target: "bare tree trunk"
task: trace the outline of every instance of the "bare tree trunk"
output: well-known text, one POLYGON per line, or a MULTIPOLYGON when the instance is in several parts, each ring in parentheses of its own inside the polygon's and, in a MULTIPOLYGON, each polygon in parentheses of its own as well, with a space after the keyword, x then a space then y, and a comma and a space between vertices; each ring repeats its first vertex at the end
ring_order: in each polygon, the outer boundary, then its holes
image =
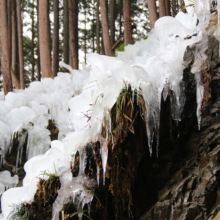
POLYGON ((124 25, 124 41, 126 45, 128 44, 132 44, 132 36, 131 19, 131 4, 130 0, 123 0, 123 9, 124 25))
POLYGON ((115 42, 115 0, 110 0, 110 23, 111 39, 111 46, 113 46, 115 42))
POLYGON ((109 56, 112 56, 112 52, 110 40, 109 35, 108 21, 107 14, 107 9, 106 0, 100 0, 101 14, 101 18, 102 30, 103 40, 104 44, 105 54, 109 56))
POLYGON ((40 50, 39 35, 39 0, 37 0, 37 33, 38 37, 37 46, 37 80, 40 81, 41 79, 41 75, 40 60, 40 50))
POLYGON ((91 2, 93 3, 92 12, 92 50, 94 54, 95 51, 95 4, 94 0, 91 2))
POLYGON ((7 14, 8 20, 7 18, 8 22, 8 36, 9 52, 9 56, 10 68, 11 70, 12 54, 12 4, 11 0, 8 0, 7 3, 7 14))
POLYGON ((165 3, 166 15, 169 16, 171 15, 170 10, 170 0, 165 0, 165 3))
POLYGON ((18 42, 19 50, 19 59, 20 75, 20 89, 25 89, 24 78, 24 69, 23 46, 23 34, 22 27, 21 10, 21 4, 20 0, 17 0, 17 14, 18 30, 18 38, 19 44, 18 42))
POLYGON ((59 0, 54 0, 54 6, 53 4, 54 10, 54 22, 53 39, 53 75, 56 76, 57 76, 58 69, 59 55, 59 0))
POLYGON ((101 54, 104 55, 105 55, 105 50, 104 46, 103 37, 101 39, 101 54))
POLYGON ((87 16, 86 9, 86 1, 84 1, 84 22, 85 20, 84 27, 84 61, 86 65, 86 59, 87 51, 87 47, 86 43, 87 37, 86 39, 87 35, 86 30, 86 24, 87 18, 86 14, 87 16))
POLYGON ((176 16, 177 13, 176 8, 176 0, 172 0, 172 15, 173 17, 176 16))
POLYGON ((123 33, 122 32, 122 24, 123 10, 123 0, 120 0, 120 7, 119 5, 120 9, 120 13, 119 20, 120 18, 119 23, 119 28, 120 36, 121 38, 123 33))
POLYGON ((77 44, 77 40, 75 34, 75 29, 76 24, 74 24, 74 15, 75 17, 73 10, 73 5, 74 5, 76 0, 74 0, 74 2, 71 0, 68 1, 69 7, 69 23, 70 39, 70 45, 71 55, 72 55, 71 59, 73 63, 72 64, 72 68, 74 69, 78 69, 78 61, 77 44))
POLYGON ((76 38, 76 52, 75 50, 77 61, 77 70, 78 68, 78 46, 79 48, 78 43, 78 4, 79 0, 73 0, 73 21, 74 27, 73 25, 75 40, 76 38))
POLYGON ((10 71, 9 51, 8 46, 8 38, 7 19, 7 13, 6 0, 1 0, 0 3, 0 33, 1 39, 2 53, 2 60, 1 58, 2 66, 3 84, 5 96, 8 92, 12 91, 12 83, 10 71))
POLYGON ((150 23, 150 27, 151 29, 154 28, 154 25, 157 19, 156 3, 156 1, 154 0, 149 0, 147 1, 148 5, 149 15, 150 23))
POLYGON ((63 14, 63 40, 64 38, 63 45, 63 51, 64 63, 70 64, 69 63, 69 17, 68 0, 63 0, 64 7, 63 14))
POLYGON ((159 0, 159 17, 161 17, 166 16, 166 9, 165 4, 165 0, 159 0))
POLYGON ((47 0, 41 1, 43 0, 39 0, 39 30, 40 48, 40 59, 42 74, 42 78, 46 77, 50 77, 53 78, 53 74, 51 68, 50 49, 50 45, 49 28, 48 11, 48 2, 47 0))
POLYGON ((45 0, 43 1, 48 1, 48 10, 47 14, 48 26, 49 42, 50 56, 51 69, 52 71, 52 61, 51 54, 52 48, 52 44, 51 29, 51 23, 49 15, 50 15, 50 7, 51 1, 49 0, 45 0))
POLYGON ((96 49, 98 54, 100 54, 100 27, 99 12, 99 0, 97 0, 96 16, 96 49))
POLYGON ((17 24, 16 7, 16 0, 12 0, 12 55, 11 60, 12 58, 11 65, 11 72, 13 85, 14 85, 16 89, 20 89, 19 75, 17 71, 16 65, 17 55, 17 47, 18 49, 17 40, 17 24))
MULTIPOLYGON (((32 46, 31 50, 32 52, 31 56, 32 70, 32 76, 31 80, 34 81, 35 79, 34 75, 35 69, 35 65, 34 50, 34 40, 35 36, 34 25, 34 7, 32 9, 31 20, 32 18, 32 46)), ((34 5, 34 0, 32 0, 32 1, 33 7, 34 5)))

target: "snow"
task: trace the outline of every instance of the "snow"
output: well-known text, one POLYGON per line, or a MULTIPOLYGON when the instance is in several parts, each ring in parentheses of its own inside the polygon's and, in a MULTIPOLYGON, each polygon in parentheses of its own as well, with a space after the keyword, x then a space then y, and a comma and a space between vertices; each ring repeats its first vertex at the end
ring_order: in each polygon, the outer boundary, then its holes
MULTIPOLYGON (((172 117, 178 123, 181 119, 181 115, 185 102, 184 86, 182 81, 183 71, 187 65, 183 59, 187 47, 195 46, 195 61, 191 70, 195 77, 197 88, 197 111, 198 125, 200 129, 202 103, 204 90, 200 76, 207 58, 205 54, 208 44, 208 38, 205 28, 210 18, 209 1, 195 0, 195 6, 188 6, 186 14, 179 12, 175 19, 169 16, 160 18, 155 24, 155 28, 150 32, 147 40, 142 40, 132 45, 125 46, 125 52, 120 52, 117 57, 110 57, 93 54, 87 56, 88 65, 82 70, 73 70, 66 64, 60 61, 60 65, 71 73, 59 73, 54 79, 46 78, 39 82, 32 82, 27 90, 17 90, 7 95, 4 101, 0 93, 0 135, 1 159, 4 164, 4 156, 11 149, 12 137, 16 134, 20 142, 17 158, 17 164, 21 161, 21 157, 26 135, 28 135, 27 148, 27 161, 24 167, 26 175, 23 181, 23 187, 7 190, 2 197, 2 209, 5 220, 11 211, 11 203, 20 203, 33 200, 34 195, 39 177, 48 178, 44 173, 57 174, 61 182, 61 186, 56 200, 53 205, 52 219, 58 219, 59 212, 64 204, 73 201, 80 212, 87 203, 89 208, 93 198, 93 193, 89 190, 85 190, 85 186, 100 184, 100 168, 97 166, 97 181, 89 179, 85 174, 86 153, 85 148, 91 145, 90 142, 100 141, 100 151, 103 169, 103 185, 105 185, 105 177, 108 160, 108 142, 113 141, 111 117, 109 113, 116 101, 122 89, 127 85, 131 86, 133 103, 138 105, 139 95, 143 97, 146 107, 145 117, 149 151, 152 156, 152 147, 154 136, 157 142, 157 156, 159 149, 159 139, 161 96, 165 100, 172 89, 171 103, 172 117), (50 133, 47 129, 48 119, 53 119, 59 130, 59 140, 50 143, 50 133), (70 168, 70 162, 74 164, 74 159, 78 150, 80 157, 79 175, 73 178, 70 168), (106 138, 100 136, 102 128, 106 128, 106 138), (138 97, 135 102, 135 91, 137 91, 138 97), (199 23, 196 27, 198 18, 199 23)), ((189 5, 190 1, 185 1, 185 5, 189 5)), ((78 217, 82 219, 82 213, 78 217)))

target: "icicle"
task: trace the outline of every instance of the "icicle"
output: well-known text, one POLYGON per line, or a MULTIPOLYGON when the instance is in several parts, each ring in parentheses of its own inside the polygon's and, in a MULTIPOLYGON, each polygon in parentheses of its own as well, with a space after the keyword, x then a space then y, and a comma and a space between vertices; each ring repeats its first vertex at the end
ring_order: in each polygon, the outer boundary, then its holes
POLYGON ((87 202, 88 210, 88 216, 90 217, 91 206, 91 202, 89 202, 88 204, 87 202))
POLYGON ((197 94, 196 92, 197 98, 197 116, 198 126, 198 130, 200 130, 201 122, 201 108, 203 99, 204 89, 204 88, 198 80, 197 82, 197 88, 196 90, 197 94))
POLYGON ((135 90, 132 86, 131 90, 132 94, 132 101, 134 104, 134 98, 135 90))
POLYGON ((84 170, 85 172, 86 158, 87 160, 86 152, 84 151, 79 151, 80 159, 79 174, 80 175, 85 175, 84 170))
POLYGON ((105 185, 105 180, 106 168, 108 156, 107 142, 104 142, 103 144, 102 142, 101 151, 102 164, 103 168, 103 185, 105 185))
POLYGON ((100 169, 98 165, 97 166, 97 185, 99 186, 100 173, 100 169))
POLYGON ((72 156, 72 164, 73 168, 75 164, 75 155, 77 154, 73 153, 72 156))
POLYGON ((20 154, 20 150, 19 147, 17 151, 16 164, 16 169, 17 171, 18 163, 20 154))
POLYGON ((168 88, 169 90, 168 85, 164 85, 164 88, 162 93, 164 102, 166 101, 168 94, 168 88))

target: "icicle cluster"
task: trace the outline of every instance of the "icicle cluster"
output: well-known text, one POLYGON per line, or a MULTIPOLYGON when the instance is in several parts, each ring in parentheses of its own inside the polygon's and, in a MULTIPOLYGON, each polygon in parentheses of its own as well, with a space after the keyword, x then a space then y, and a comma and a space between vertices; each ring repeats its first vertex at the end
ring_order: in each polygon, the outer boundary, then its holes
POLYGON ((87 186, 92 187, 90 186, 95 184, 93 180, 91 180, 87 177, 86 176, 84 172, 85 171, 86 159, 86 152, 82 151, 79 152, 80 156, 80 160, 79 173, 77 177, 73 177, 71 171, 69 170, 64 169, 61 173, 59 177, 61 183, 61 187, 58 192, 58 196, 53 205, 52 214, 52 220, 58 220, 59 218, 59 213, 63 206, 64 205, 70 202, 76 204, 76 207, 79 212, 79 219, 81 220, 83 214, 79 211, 83 211, 85 204, 87 204, 90 215, 90 208, 93 197, 94 196, 92 191, 87 189, 87 186))

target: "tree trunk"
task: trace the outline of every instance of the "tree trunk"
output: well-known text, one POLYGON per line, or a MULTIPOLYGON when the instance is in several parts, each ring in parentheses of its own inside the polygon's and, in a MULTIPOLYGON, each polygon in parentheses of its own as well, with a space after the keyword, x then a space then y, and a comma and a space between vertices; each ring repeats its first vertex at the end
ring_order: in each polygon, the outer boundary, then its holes
POLYGON ((51 1, 50 0, 46 0, 44 1, 48 1, 48 10, 47 14, 48 26, 49 40, 49 45, 50 53, 50 57, 51 69, 52 71, 52 60, 51 56, 52 48, 52 43, 51 30, 51 26, 50 15, 49 17, 50 13, 50 7, 51 1))
POLYGON ((92 4, 93 2, 92 13, 92 50, 94 54, 95 51, 95 4, 94 0, 93 0, 92 4))
POLYGON ((20 77, 20 89, 25 89, 24 76, 24 62, 23 58, 24 60, 23 53, 23 34, 22 27, 21 10, 21 4, 20 0, 16 0, 17 4, 16 6, 17 8, 17 14, 18 30, 18 38, 19 44, 18 42, 19 50, 19 61, 20 77))
POLYGON ((166 16, 166 9, 165 4, 165 0, 159 0, 159 17, 161 17, 166 16))
POLYGON ((7 13, 6 0, 1 0, 0 3, 0 21, 1 19, 0 26, 1 45, 2 47, 2 60, 1 58, 2 69, 3 81, 4 93, 6 96, 8 92, 12 91, 12 83, 10 71, 9 51, 8 46, 8 38, 7 19, 7 13))
POLYGON ((87 49, 86 40, 87 40, 86 36, 87 38, 86 27, 87 20, 86 5, 86 1, 84 1, 83 5, 84 3, 84 22, 85 20, 84 25, 84 61, 86 65, 86 61, 87 49))
POLYGON ((8 22, 8 38, 9 50, 9 54, 10 70, 11 70, 12 54, 12 4, 11 0, 8 0, 7 3, 7 14, 8 20, 7 18, 8 22))
POLYGON ((54 0, 54 6, 53 4, 54 10, 54 22, 53 39, 53 75, 56 76, 57 76, 58 69, 59 57, 59 0, 54 0))
MULTIPOLYGON (((31 52, 32 50, 31 54, 31 58, 32 70, 32 75, 31 80, 34 81, 35 81, 35 75, 34 77, 35 69, 35 65, 34 50, 34 41, 35 37, 34 24, 34 6, 32 9, 31 20, 32 18, 32 45, 31 52)), ((34 5, 34 0, 32 1, 33 7, 34 5)))
POLYGON ((79 0, 73 0, 73 18, 74 28, 73 26, 74 30, 74 33, 76 41, 76 52, 75 50, 77 61, 77 70, 78 68, 78 47, 79 49, 78 42, 78 6, 79 0))
POLYGON ((98 54, 100 54, 100 26, 99 11, 99 0, 97 0, 96 11, 96 49, 98 54))
POLYGON ((123 9, 124 25, 124 41, 126 45, 128 44, 132 44, 132 36, 131 19, 131 4, 130 0, 123 0, 123 9))
POLYGON ((64 63, 69 64, 69 17, 68 4, 68 0, 64 0, 63 3, 64 7, 63 14, 63 51, 64 63))
POLYGON ((78 69, 78 51, 77 44, 78 46, 76 35, 76 30, 78 26, 76 23, 77 20, 75 18, 76 14, 76 10, 75 5, 77 0, 70 0, 68 1, 69 7, 69 22, 70 40, 70 47, 72 58, 71 56, 72 64, 72 68, 74 69, 78 69))
POLYGON ((45 1, 39 0, 39 30, 40 48, 40 61, 42 73, 42 78, 46 77, 50 77, 53 78, 53 74, 51 69, 50 48, 49 26, 48 13, 48 1, 46 0, 45 1))
POLYGON ((157 19, 156 3, 156 1, 154 0, 149 0, 147 1, 148 5, 149 16, 150 22, 150 27, 151 29, 154 28, 154 25, 157 19))
POLYGON ((119 29, 120 37, 124 36, 123 35, 122 30, 122 24, 123 10, 123 0, 120 0, 120 4, 119 9, 120 13, 119 11, 120 14, 119 19, 119 29))
POLYGON ((39 0, 37 0, 37 33, 38 37, 37 46, 37 80, 40 81, 41 79, 41 75, 40 60, 40 50, 39 35, 39 0))
POLYGON ((16 0, 12 0, 12 50, 11 54, 12 52, 11 60, 12 58, 11 65, 11 72, 13 85, 14 85, 16 89, 20 89, 20 85, 19 78, 20 78, 16 67, 17 53, 17 47, 18 49, 17 40, 17 24, 16 7, 16 0))
POLYGON ((165 3, 166 15, 169 16, 171 15, 170 10, 170 0, 165 0, 165 3))
POLYGON ((111 39, 111 46, 113 46, 115 42, 115 0, 110 0, 110 23, 111 39))
POLYGON ((176 0, 172 0, 172 15, 173 17, 176 16, 177 13, 176 8, 176 0))
POLYGON ((107 9, 106 0, 100 0, 101 16, 102 31, 103 39, 105 54, 109 56, 112 56, 112 52, 110 40, 109 33, 108 22, 107 13, 107 9))

